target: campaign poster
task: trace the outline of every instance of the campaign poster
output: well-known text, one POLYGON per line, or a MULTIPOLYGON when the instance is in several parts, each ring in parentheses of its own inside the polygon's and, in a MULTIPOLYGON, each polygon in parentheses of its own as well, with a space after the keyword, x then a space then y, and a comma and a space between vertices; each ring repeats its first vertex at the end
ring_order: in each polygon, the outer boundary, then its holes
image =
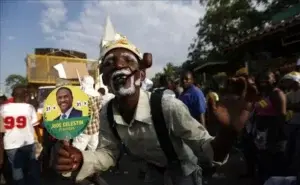
POLYGON ((55 89, 49 94, 45 101, 43 110, 44 124, 45 127, 50 134, 57 139, 62 140, 68 140, 73 138, 77 136, 83 132, 89 122, 90 118, 89 99, 88 95, 83 92, 79 87, 75 86, 63 86, 55 89))

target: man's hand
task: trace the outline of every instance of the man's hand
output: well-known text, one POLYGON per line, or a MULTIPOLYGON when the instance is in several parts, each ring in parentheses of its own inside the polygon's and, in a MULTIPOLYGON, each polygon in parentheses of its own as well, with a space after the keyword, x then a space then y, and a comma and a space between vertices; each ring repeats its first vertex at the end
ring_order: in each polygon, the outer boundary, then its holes
POLYGON ((232 125, 235 130, 239 132, 243 128, 245 123, 249 118, 252 108, 253 102, 255 102, 257 98, 257 90, 255 85, 252 80, 245 77, 240 77, 236 78, 232 78, 229 85, 231 90, 226 96, 221 98, 219 102, 211 101, 210 102, 212 109, 212 116, 215 118, 210 120, 215 120, 221 124, 225 126, 232 125))
POLYGON ((217 102, 210 100, 212 112, 210 115, 213 118, 209 119, 214 121, 218 124, 221 124, 223 127, 219 132, 215 138, 211 143, 214 153, 214 161, 223 161, 230 151, 235 140, 239 132, 243 129, 246 122, 249 118, 253 107, 253 102, 255 102, 257 94, 257 91, 254 83, 246 77, 239 77, 231 79, 227 90, 228 90, 227 94, 223 97, 217 102))
POLYGON ((57 171, 61 173, 65 173, 72 172, 78 170, 81 166, 83 159, 83 157, 81 151, 74 147, 70 145, 67 141, 63 141, 63 143, 61 147, 59 148, 58 152, 57 161, 55 166, 57 171))

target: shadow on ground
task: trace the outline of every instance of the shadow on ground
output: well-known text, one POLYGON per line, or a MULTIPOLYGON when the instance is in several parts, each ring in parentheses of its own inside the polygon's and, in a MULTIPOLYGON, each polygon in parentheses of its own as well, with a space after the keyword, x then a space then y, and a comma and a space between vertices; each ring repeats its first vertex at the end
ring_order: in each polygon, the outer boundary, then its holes
MULTIPOLYGON (((244 179, 240 179, 239 176, 245 172, 245 165, 242 156, 239 152, 235 152, 230 155, 228 162, 223 166, 218 169, 216 174, 210 179, 205 179, 204 182, 205 185, 256 185, 250 180, 244 179)), ((122 185, 126 184, 135 185, 142 185, 142 180, 138 178, 138 173, 139 163, 133 162, 129 157, 125 155, 122 159, 120 165, 120 173, 116 174, 111 172, 107 172, 102 175, 103 179, 110 185, 122 185)), ((57 175, 52 174, 48 174, 46 178, 45 176, 43 179, 42 185, 73 185, 74 183, 64 179, 59 178, 57 175)), ((90 183, 86 183, 86 185, 93 185, 90 183)))

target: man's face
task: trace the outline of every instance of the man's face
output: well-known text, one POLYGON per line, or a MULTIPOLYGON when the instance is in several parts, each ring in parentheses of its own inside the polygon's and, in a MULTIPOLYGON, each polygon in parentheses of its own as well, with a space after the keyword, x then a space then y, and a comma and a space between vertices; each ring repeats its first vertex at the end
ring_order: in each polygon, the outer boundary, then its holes
POLYGON ((141 84, 141 71, 139 71, 139 65, 138 60, 135 54, 126 49, 121 48, 117 48, 107 53, 103 60, 101 65, 101 69, 103 73, 103 77, 104 81, 113 94, 117 96, 127 96, 132 95, 140 88, 141 84))
POLYGON ((190 87, 193 83, 194 82, 193 79, 192 75, 190 73, 185 73, 187 74, 183 74, 181 77, 181 82, 184 89, 186 89, 190 87))
POLYGON ((65 113, 68 109, 72 107, 73 98, 71 94, 68 90, 64 89, 60 89, 57 93, 56 99, 57 97, 57 102, 60 108, 62 113, 65 113))

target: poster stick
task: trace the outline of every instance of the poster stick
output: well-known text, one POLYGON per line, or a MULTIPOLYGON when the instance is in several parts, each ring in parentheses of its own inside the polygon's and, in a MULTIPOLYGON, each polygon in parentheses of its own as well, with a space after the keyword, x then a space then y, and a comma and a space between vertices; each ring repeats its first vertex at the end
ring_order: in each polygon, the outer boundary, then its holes
POLYGON ((77 68, 76 71, 80 85, 81 87, 82 85, 81 78, 79 73, 77 68))
MULTIPOLYGON (((71 145, 70 140, 71 140, 70 136, 65 136, 65 138, 62 143, 64 144, 68 144, 69 147, 71 145)), ((68 172, 66 173, 62 173, 62 176, 67 177, 71 177, 72 173, 73 172, 68 172)))

